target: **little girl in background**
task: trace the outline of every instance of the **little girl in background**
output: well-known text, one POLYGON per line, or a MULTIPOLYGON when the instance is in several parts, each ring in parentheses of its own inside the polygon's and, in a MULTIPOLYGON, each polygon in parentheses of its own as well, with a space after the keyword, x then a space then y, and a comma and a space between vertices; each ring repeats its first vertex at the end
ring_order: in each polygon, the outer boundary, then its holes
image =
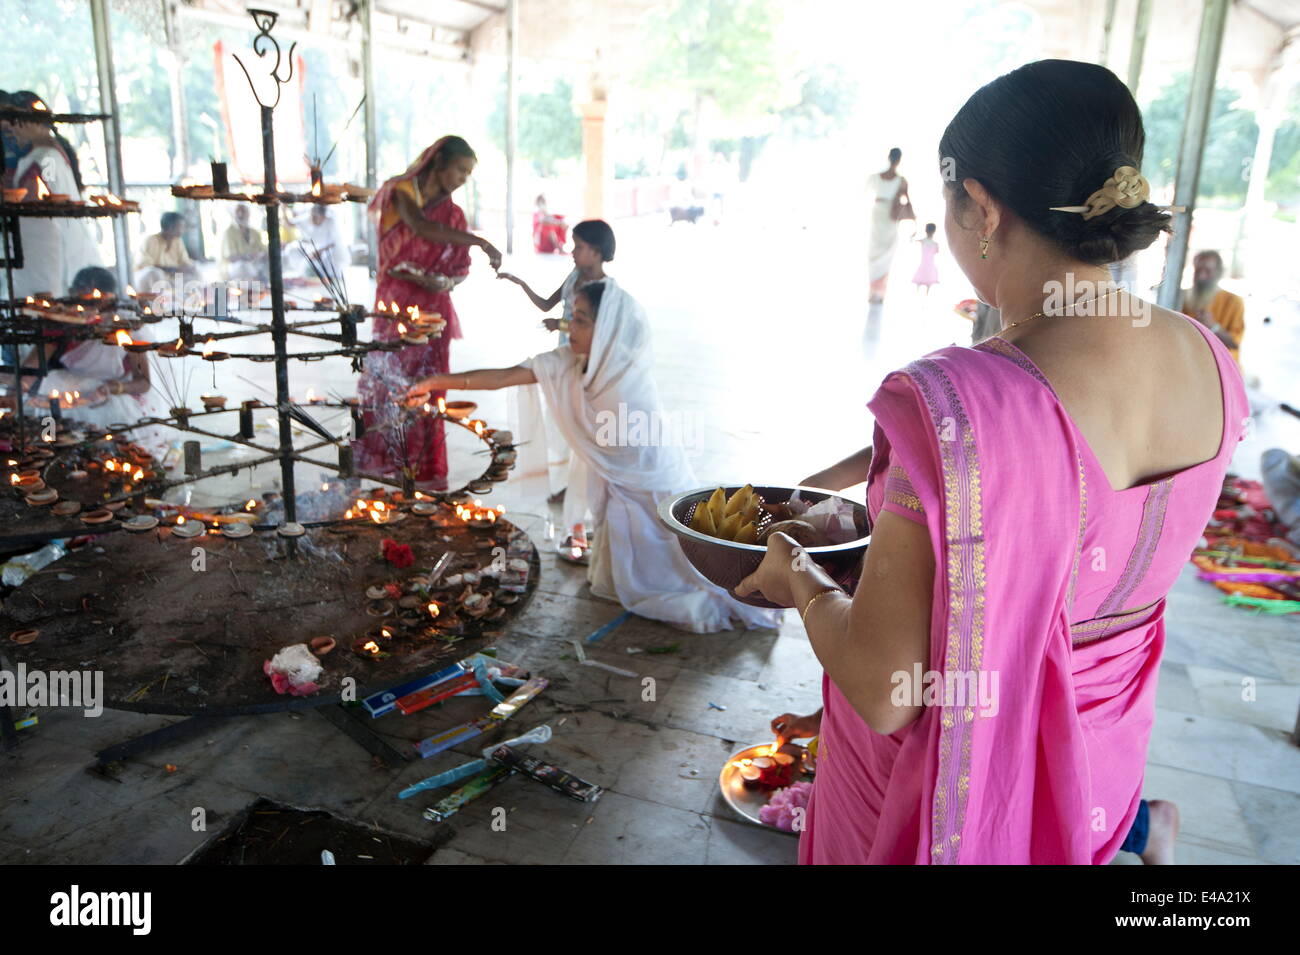
POLYGON ((510 273, 502 272, 497 277, 513 282, 521 287, 535 306, 547 313, 558 303, 563 303, 562 320, 544 319, 547 330, 560 331, 559 341, 562 346, 569 340, 565 330, 572 317, 574 298, 578 290, 584 286, 605 279, 603 264, 613 260, 615 251, 615 238, 612 228, 602 220, 586 220, 577 224, 572 231, 574 246, 572 253, 574 269, 555 292, 545 299, 532 290, 525 281, 510 273))
MULTIPOLYGON (((612 228, 604 220, 586 220, 577 224, 572 231, 574 246, 572 253, 574 268, 561 285, 549 298, 543 299, 521 279, 511 273, 501 272, 498 277, 519 285, 536 307, 546 313, 562 301, 562 319, 546 318, 542 324, 550 331, 559 331, 559 346, 569 342, 567 330, 573 315, 575 297, 581 288, 607 278, 602 266, 614 258, 616 243, 612 228)), ((548 496, 552 504, 562 500, 567 488, 559 476, 567 471, 569 456, 567 444, 554 422, 554 418, 548 415, 545 419, 550 453, 549 471, 555 475, 551 485, 556 490, 548 496)), ((519 422, 512 420, 511 425, 517 429, 519 422)))
POLYGON ((936 223, 927 223, 925 227, 925 238, 917 240, 920 244, 920 262, 912 280, 919 291, 924 286, 927 296, 931 286, 938 283, 938 276, 935 260, 939 247, 934 237, 936 229, 936 223))

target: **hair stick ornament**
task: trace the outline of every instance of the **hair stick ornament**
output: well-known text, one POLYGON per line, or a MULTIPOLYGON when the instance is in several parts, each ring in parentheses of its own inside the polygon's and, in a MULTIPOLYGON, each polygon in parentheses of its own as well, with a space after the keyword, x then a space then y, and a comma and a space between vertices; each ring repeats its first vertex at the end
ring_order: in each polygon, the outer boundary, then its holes
MULTIPOLYGON (((1130 166, 1122 166, 1117 168, 1112 176, 1106 180, 1102 187, 1090 195, 1081 206, 1050 207, 1050 211, 1080 213, 1085 221, 1118 207, 1125 209, 1135 208, 1148 200, 1150 193, 1150 184, 1137 168, 1130 166)), ((1160 206, 1162 210, 1184 212, 1186 207, 1172 206, 1160 206)))

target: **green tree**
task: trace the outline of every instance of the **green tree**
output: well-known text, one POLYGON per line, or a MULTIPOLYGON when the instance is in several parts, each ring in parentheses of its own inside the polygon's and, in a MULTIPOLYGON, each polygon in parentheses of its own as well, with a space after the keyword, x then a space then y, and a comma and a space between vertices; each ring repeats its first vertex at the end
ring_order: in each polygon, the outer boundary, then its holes
POLYGON ((650 18, 644 79, 651 87, 677 96, 693 116, 687 132, 694 144, 709 133, 699 127, 706 102, 715 106, 722 117, 742 125, 748 120, 756 126, 768 126, 772 112, 779 107, 783 87, 775 42, 778 13, 774 0, 673 0, 650 18))
MULTIPOLYGON (((556 163, 562 160, 580 158, 582 153, 581 117, 573 110, 573 91, 570 82, 558 79, 550 92, 519 94, 517 120, 518 156, 533 163, 539 175, 549 177, 554 175, 556 163)), ((498 92, 497 103, 489 121, 494 143, 504 152, 506 143, 506 88, 503 81, 498 92)))
MULTIPOLYGON (((1241 95, 1225 86, 1214 90, 1210 123, 1202 159, 1199 192, 1201 198, 1215 197, 1230 200, 1244 200, 1248 182, 1245 173, 1249 166, 1258 136, 1258 128, 1252 111, 1236 108, 1241 95)), ((1153 185, 1170 185, 1176 176, 1178 155, 1190 91, 1190 74, 1184 73, 1165 86, 1143 112, 1147 135, 1143 165, 1145 173, 1153 185)))

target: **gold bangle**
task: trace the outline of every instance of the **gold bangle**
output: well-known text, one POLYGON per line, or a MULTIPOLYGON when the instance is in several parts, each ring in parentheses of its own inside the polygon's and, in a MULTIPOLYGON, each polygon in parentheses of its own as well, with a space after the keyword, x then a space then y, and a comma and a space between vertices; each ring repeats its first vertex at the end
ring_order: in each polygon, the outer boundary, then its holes
POLYGON ((806 621, 808 614, 813 605, 821 598, 830 594, 839 594, 843 595, 844 591, 838 588, 829 588, 821 591, 817 594, 806 604, 801 616, 804 625, 807 626, 806 621))

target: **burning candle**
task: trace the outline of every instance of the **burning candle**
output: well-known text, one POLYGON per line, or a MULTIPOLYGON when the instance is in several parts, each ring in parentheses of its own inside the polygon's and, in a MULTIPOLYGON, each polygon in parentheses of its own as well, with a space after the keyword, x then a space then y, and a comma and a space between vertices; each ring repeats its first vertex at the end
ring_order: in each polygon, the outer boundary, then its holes
POLYGON ((61 404, 59 396, 59 392, 55 389, 50 392, 49 398, 50 410, 53 418, 57 421, 62 420, 61 408, 61 404))

